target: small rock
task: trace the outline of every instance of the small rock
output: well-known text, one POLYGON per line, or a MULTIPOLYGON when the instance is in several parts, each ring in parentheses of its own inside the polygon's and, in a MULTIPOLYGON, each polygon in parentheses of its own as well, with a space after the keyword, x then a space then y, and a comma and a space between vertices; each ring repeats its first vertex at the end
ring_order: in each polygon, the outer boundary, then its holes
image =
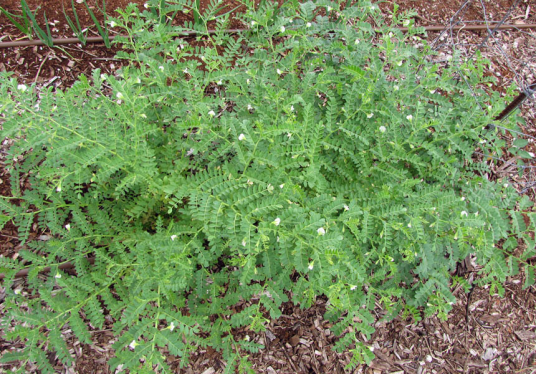
POLYGON ((497 355, 499 351, 495 348, 487 348, 485 352, 482 354, 481 358, 485 361, 490 361, 497 355))

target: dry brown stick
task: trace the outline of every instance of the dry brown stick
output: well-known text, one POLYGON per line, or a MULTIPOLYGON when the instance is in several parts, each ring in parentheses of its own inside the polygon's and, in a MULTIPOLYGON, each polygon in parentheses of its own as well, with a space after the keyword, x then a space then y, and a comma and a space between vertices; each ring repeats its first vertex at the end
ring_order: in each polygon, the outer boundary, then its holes
MULTIPOLYGON (((27 276, 30 270, 30 268, 25 268, 15 274, 15 278, 21 278, 27 276)), ((70 262, 66 262, 60 265, 59 264, 59 269, 63 270, 70 269, 74 268, 74 264, 70 262)), ((50 266, 44 268, 41 272, 50 272, 51 268, 50 266)), ((95 260, 94 258, 88 258, 88 261, 93 265, 95 260)), ((5 278, 5 274, 4 273, 0 273, 0 281, 4 279, 5 278)))

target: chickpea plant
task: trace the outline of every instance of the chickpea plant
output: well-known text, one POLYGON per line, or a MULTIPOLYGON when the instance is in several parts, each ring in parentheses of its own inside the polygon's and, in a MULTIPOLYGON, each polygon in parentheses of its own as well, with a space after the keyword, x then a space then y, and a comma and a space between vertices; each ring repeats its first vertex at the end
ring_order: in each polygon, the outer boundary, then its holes
POLYGON ((408 41, 423 31, 396 13, 387 25, 376 6, 368 1, 288 1, 279 9, 269 2, 246 2, 247 11, 239 16, 251 31, 234 35, 224 32, 229 25, 229 14, 215 19, 221 4, 215 1, 195 26, 198 36, 189 42, 178 37, 190 28, 174 25, 164 15, 195 9, 195 1, 157 1, 150 1, 142 12, 130 5, 111 20, 127 36, 114 39, 123 49, 117 56, 132 62, 114 76, 95 71, 63 92, 20 85, 6 72, 0 76, 2 136, 15 140, 7 156, 13 197, 1 197, 2 222, 12 220, 18 228, 23 247, 19 260, 0 258, 7 288, 2 330, 7 341, 24 341, 24 348, 4 353, 2 362, 17 360, 23 373, 27 362, 35 362, 42 372, 55 372, 46 355, 53 351, 67 367, 74 361, 62 334, 69 328, 79 341, 90 344, 95 330, 113 325, 115 357, 109 361, 110 368, 141 372, 171 372, 171 357, 179 357, 181 366, 187 366, 190 354, 207 345, 222 351, 228 372, 253 372, 247 356, 264 347, 232 331, 244 327, 254 332, 265 329, 267 321, 281 317, 281 304, 290 301, 308 309, 323 294, 329 301, 325 316, 338 340, 333 349, 354 352, 350 367, 372 360, 373 354, 359 337, 372 335, 375 303, 381 303, 384 320, 403 314, 417 319, 435 314, 445 319, 455 301, 451 288, 453 282, 467 282, 453 276, 457 263, 472 254, 480 267, 479 284, 490 284, 493 292, 502 293, 505 279, 525 266, 527 287, 534 282, 534 266, 526 262, 534 253, 534 241, 528 233, 535 228, 535 214, 521 212, 532 205, 526 197, 521 198, 511 186, 484 178, 489 166, 473 159, 473 151, 497 152, 498 133, 492 119, 502 108, 496 97, 477 89, 478 98, 491 106, 488 111, 479 110, 468 88, 456 79, 459 68, 473 85, 484 81, 481 59, 456 67, 454 63, 442 69, 428 59, 433 53, 427 46, 417 49, 408 41), (28 238, 33 224, 51 237, 47 242, 28 238), (23 268, 30 268, 24 288, 13 277, 23 268), (76 271, 64 272, 59 266, 70 260, 76 271), (521 255, 512 255, 521 241, 528 249, 521 255), (407 24, 410 32, 403 34, 394 26, 407 24), (20 190, 26 179, 32 187, 20 190))

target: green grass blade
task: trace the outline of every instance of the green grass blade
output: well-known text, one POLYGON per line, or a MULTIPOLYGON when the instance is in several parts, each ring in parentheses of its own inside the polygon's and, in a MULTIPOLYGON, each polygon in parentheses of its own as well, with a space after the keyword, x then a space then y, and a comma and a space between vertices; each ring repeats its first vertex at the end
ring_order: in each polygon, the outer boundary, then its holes
MULTIPOLYGON (((21 5, 24 11, 31 21, 32 26, 38 37, 46 46, 52 47, 53 45, 52 36, 51 38, 50 30, 48 26, 48 22, 45 15, 45 20, 47 32, 44 31, 39 25, 34 15, 29 8, 25 0, 21 0, 21 5)), ((37 14, 37 8, 36 11, 37 14)))
MULTIPOLYGON (((104 15, 104 26, 103 24, 104 30, 101 26, 94 13, 90 8, 87 3, 86 0, 84 0, 84 4, 89 13, 92 20, 95 25, 96 26, 99 33, 103 39, 106 47, 109 48, 111 47, 109 39, 108 32, 106 24, 106 15, 104 15)), ((104 5, 105 1, 103 0, 104 5)))
POLYGON ((72 20, 68 15, 65 10, 62 3, 63 12, 66 19, 70 27, 73 31, 84 47, 86 44, 86 38, 82 30, 74 3, 74 0, 71 0, 72 6, 72 8, 76 23, 76 26, 72 20))
POLYGON ((4 8, 0 7, 0 12, 6 16, 9 20, 19 31, 23 33, 29 37, 31 37, 31 32, 26 21, 24 25, 16 21, 14 17, 19 18, 23 18, 24 20, 25 14, 23 11, 23 16, 18 16, 10 13, 6 10, 4 8))
POLYGON ((195 8, 193 9, 194 21, 194 25, 199 25, 200 23, 201 18, 200 9, 200 0, 196 0, 195 3, 195 8))

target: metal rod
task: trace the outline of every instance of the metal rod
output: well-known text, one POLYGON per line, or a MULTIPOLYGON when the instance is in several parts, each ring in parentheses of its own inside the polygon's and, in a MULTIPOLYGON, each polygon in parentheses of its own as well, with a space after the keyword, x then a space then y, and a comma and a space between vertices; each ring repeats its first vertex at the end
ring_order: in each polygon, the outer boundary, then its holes
MULTIPOLYGON (((483 24, 479 25, 471 25, 461 26, 459 25, 450 27, 442 26, 425 26, 424 31, 441 31, 446 29, 457 30, 478 31, 487 30, 491 28, 494 30, 519 29, 527 29, 536 28, 536 24, 522 24, 516 25, 508 24, 495 27, 488 25, 483 24)), ((0 48, 5 48, 27 46, 39 46, 46 45, 42 40, 29 40, 27 41, 0 42, 0 48)), ((81 43, 78 38, 52 38, 53 45, 60 45, 81 43)), ((104 39, 101 37, 87 37, 87 43, 103 43, 104 39)), ((251 30, 249 29, 231 29, 223 31, 229 33, 239 33, 251 30)), ((194 31, 184 31, 180 33, 185 36, 193 36, 201 34, 201 33, 194 31)), ((408 27, 399 27, 397 28, 403 32, 408 32, 408 27)), ((208 30, 207 34, 215 34, 217 30, 208 30)), ((108 39, 113 40, 117 36, 112 36, 108 39)))
MULTIPOLYGON (((495 120, 499 121, 503 119, 519 106, 520 104, 524 102, 527 97, 527 95, 525 92, 521 92, 495 119, 495 120)), ((536 79, 532 84, 528 86, 528 90, 532 90, 536 89, 536 79)))
MULTIPOLYGON (((46 45, 43 41, 39 40, 29 40, 25 41, 5 42, 0 42, 0 48, 6 48, 24 46, 41 46, 46 45)), ((77 44, 82 42, 77 38, 52 38, 53 45, 77 44)), ((85 39, 87 43, 104 43, 104 39, 101 37, 89 37, 85 39)), ((179 33, 185 36, 194 36, 200 34, 199 32, 195 31, 183 31, 179 33)), ((234 33, 246 31, 248 29, 229 29, 222 32, 230 33, 234 33)), ((212 34, 216 33, 216 30, 208 30, 207 33, 212 34)), ((113 40, 118 36, 110 36, 109 39, 111 41, 113 40)), ((127 35, 117 35, 119 36, 128 37, 127 35)))

